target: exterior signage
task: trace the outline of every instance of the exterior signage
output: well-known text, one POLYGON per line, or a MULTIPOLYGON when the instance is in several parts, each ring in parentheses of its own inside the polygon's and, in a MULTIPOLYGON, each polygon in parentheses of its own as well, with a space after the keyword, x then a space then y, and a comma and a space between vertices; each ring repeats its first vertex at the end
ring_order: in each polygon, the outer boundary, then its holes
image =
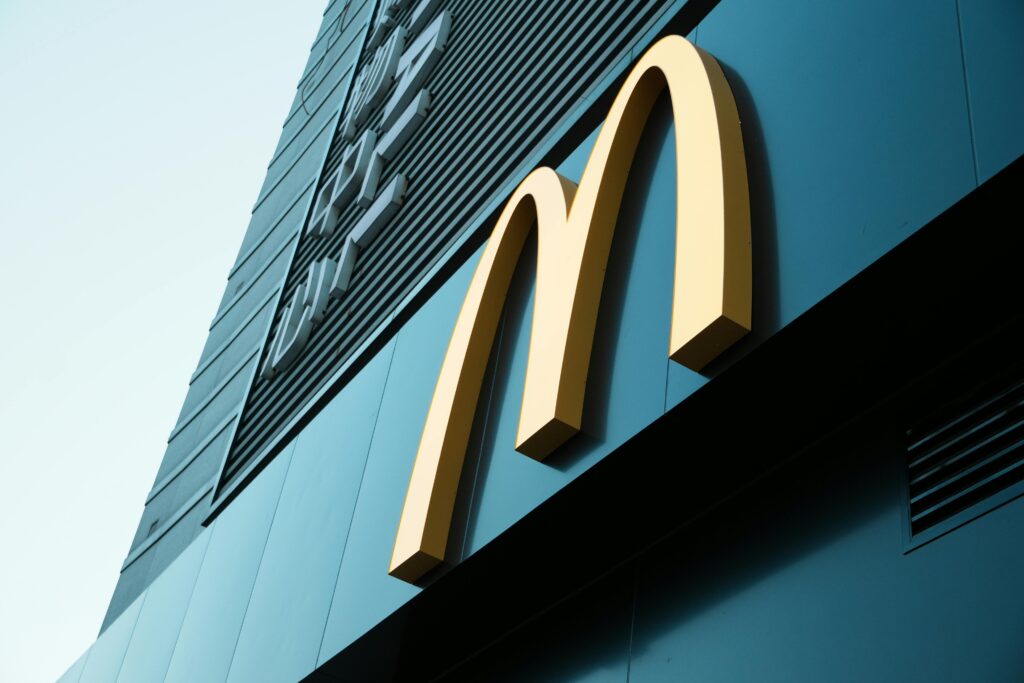
POLYGON ((347 235, 337 259, 325 258, 311 263, 306 281, 297 288, 281 317, 259 373, 269 380, 292 364, 303 350, 314 328, 324 320, 331 300, 340 300, 348 289, 359 251, 366 248, 401 207, 408 182, 404 174, 398 173, 382 190, 379 186, 384 163, 392 159, 423 122, 431 102, 431 93, 424 85, 442 57, 451 27, 451 15, 446 11, 437 12, 441 0, 421 0, 411 12, 408 29, 397 24, 397 14, 409 4, 409 0, 382 0, 368 35, 367 47, 375 50, 358 74, 339 130, 347 143, 340 164, 321 186, 306 235, 317 240, 332 236, 344 208, 353 202, 365 211, 347 235), (368 127, 358 133, 383 104, 383 115, 378 128, 368 127))
POLYGON ((545 167, 532 171, 515 190, 500 215, 471 282, 442 365, 419 446, 397 534, 389 574, 412 583, 443 560, 466 448, 499 318, 520 253, 534 223, 538 229, 536 296, 516 450, 541 461, 580 430, 587 375, 606 265, 625 184, 639 140, 655 101, 666 88, 670 95, 675 128, 677 183, 676 251, 669 358, 697 371, 751 330, 751 267, 749 198, 740 124, 733 96, 720 66, 712 57, 680 36, 669 36, 652 45, 630 72, 610 109, 578 185, 545 167))

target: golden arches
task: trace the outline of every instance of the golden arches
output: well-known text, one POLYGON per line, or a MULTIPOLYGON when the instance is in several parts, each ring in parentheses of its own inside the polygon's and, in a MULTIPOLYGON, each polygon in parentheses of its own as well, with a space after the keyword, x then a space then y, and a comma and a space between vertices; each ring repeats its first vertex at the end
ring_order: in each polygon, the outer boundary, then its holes
POLYGON ((657 97, 668 87, 674 116, 677 172, 677 238, 669 357, 697 371, 750 330, 751 306, 750 220, 745 163, 737 109, 722 70, 712 57, 679 36, 668 36, 651 47, 631 71, 612 105, 596 141, 578 187, 549 168, 535 169, 514 191, 499 218, 478 265, 461 310, 438 379, 417 454, 392 557, 390 575, 413 582, 443 559, 460 475, 481 386, 502 306, 524 242, 535 221, 538 226, 537 282, 529 353, 516 450, 541 460, 579 431, 587 376, 606 263, 627 177, 639 139, 657 97))

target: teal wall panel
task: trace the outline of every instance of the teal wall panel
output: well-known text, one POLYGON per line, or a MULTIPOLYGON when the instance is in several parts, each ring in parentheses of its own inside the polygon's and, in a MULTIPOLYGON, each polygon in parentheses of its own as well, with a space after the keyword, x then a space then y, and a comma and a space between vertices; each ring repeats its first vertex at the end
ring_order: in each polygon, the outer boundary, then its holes
POLYGON ((760 2, 756 0, 723 0, 698 27, 697 43, 722 63, 738 101, 750 171, 757 307, 755 326, 762 335, 779 329, 975 187, 955 0, 909 0, 905 2, 760 2))
POLYGON ((107 627, 92 646, 80 679, 80 683, 115 683, 138 618, 147 595, 144 591, 107 627))
POLYGON ((228 681, 272 680, 296 680, 314 669, 352 518, 353 511, 394 347, 394 343, 385 346, 298 436, 278 506, 240 634, 228 681))
POLYGON ((227 674, 277 505, 293 449, 288 447, 272 461, 217 519, 208 532, 210 540, 166 675, 167 682, 224 681, 227 674))
POLYGON ((68 669, 58 680, 57 683, 78 683, 90 652, 90 650, 86 650, 68 669))
POLYGON ((320 663, 328 659, 419 592, 419 588, 389 576, 388 571, 396 532, 423 425, 453 326, 478 258, 469 259, 427 303, 411 318, 398 335, 378 418, 381 427, 374 434, 334 595, 319 657, 320 663))
POLYGON ((126 652, 117 680, 129 683, 136 681, 162 681, 167 670, 204 556, 211 533, 207 529, 150 585, 126 652))
POLYGON ((958 0, 963 40, 964 57, 980 181, 985 181, 1024 152, 1024 89, 1021 84, 1024 74, 1024 5, 1017 0, 958 0))
POLYGON ((1024 500, 1019 499, 930 544, 907 553, 902 534, 905 511, 900 492, 904 454, 900 431, 885 432, 857 425, 773 477, 753 493, 702 520, 705 530, 683 535, 641 567, 638 582, 630 683, 693 681, 729 683, 811 681, 852 682, 1020 681, 1024 676, 1020 636, 1024 631, 1024 594, 1015 589, 1024 570, 1024 548, 1014 542, 1024 521, 1024 500))

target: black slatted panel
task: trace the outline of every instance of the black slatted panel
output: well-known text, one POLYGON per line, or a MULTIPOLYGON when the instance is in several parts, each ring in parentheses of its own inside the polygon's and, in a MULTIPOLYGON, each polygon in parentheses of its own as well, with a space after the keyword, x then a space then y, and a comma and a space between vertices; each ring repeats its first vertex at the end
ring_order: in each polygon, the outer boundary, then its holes
MULTIPOLYGON (((574 2, 451 0, 444 5, 452 14, 452 28, 444 56, 427 83, 434 101, 423 125, 386 168, 380 184, 381 189, 400 171, 410 180, 404 204, 396 217, 359 256, 345 300, 333 305, 296 363, 273 380, 256 379, 222 477, 222 487, 236 477, 290 421, 469 226, 471 219, 487 204, 541 142, 619 59, 626 55, 666 3, 662 0, 578 0, 574 2)), ((338 258, 344 238, 362 212, 349 206, 331 240, 304 239, 300 245, 281 301, 288 302, 313 261, 327 256, 338 258)), ((328 155, 324 178, 336 167, 345 144, 336 138, 328 155)), ((379 110, 367 123, 375 126, 381 115, 379 110)))
POLYGON ((1024 377, 1018 375, 987 386, 907 432, 911 531, 916 534, 933 527, 1001 491, 1024 480, 1024 377))

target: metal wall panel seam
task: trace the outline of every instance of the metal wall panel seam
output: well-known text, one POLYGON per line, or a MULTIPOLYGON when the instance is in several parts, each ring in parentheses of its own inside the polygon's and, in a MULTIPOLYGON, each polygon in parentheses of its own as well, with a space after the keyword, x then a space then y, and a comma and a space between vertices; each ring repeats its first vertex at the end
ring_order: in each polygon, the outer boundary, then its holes
MULTIPOLYGON (((335 46, 341 42, 340 37, 334 44, 324 51, 317 60, 307 62, 307 66, 296 88, 299 93, 318 71, 318 66, 313 66, 314 63, 319 62, 321 63, 335 46)), ((322 34, 313 45, 310 51, 310 59, 311 61, 316 48, 322 40, 333 32, 337 33, 341 35, 353 25, 351 21, 339 29, 333 29, 322 34)), ((286 127, 297 112, 302 107, 295 107, 289 111, 282 128, 286 127)), ((362 4, 355 8, 349 7, 346 13, 351 10, 351 16, 357 16, 362 10, 366 2, 371 0, 363 0, 362 4)), ((336 22, 332 19, 331 24, 336 22)), ((348 44, 345 47, 347 50, 348 44)))
MULTIPOLYGON (((480 475, 479 463, 483 448, 483 441, 486 437, 489 422, 493 405, 497 364, 488 362, 489 367, 483 381, 490 386, 486 398, 480 397, 486 403, 477 402, 484 407, 482 422, 480 426, 481 444, 474 454, 466 453, 467 463, 472 457, 473 477, 466 501, 466 510, 472 510, 480 475)), ((491 358, 500 358, 504 344, 505 324, 505 313, 503 310, 500 325, 496 335, 491 354, 491 358)), ((462 537, 459 549, 460 560, 466 560, 465 550, 470 531, 470 524, 466 523, 462 531, 462 537)))
MULTIPOLYGON (((293 104, 293 108, 288 114, 282 127, 285 130, 292 121, 299 111, 306 111, 309 115, 307 119, 300 128, 301 132, 313 117, 303 105, 306 101, 302 95, 302 91, 305 86, 305 76, 300 81, 297 91, 299 91, 299 103, 298 107, 293 104)), ((327 78, 336 65, 339 63, 356 40, 355 34, 345 45, 343 49, 339 51, 337 56, 329 68, 325 71, 323 76, 308 94, 311 95, 317 91, 327 78)), ((300 133, 296 132, 283 147, 280 147, 280 139, 278 145, 280 149, 274 153, 270 162, 267 167, 269 170, 285 150, 294 140, 300 133)), ((252 210, 254 213, 260 205, 273 190, 272 187, 266 194, 258 198, 252 210)), ((339 77, 338 84, 342 82, 350 69, 346 69, 346 71, 339 77)), ((329 98, 325 96, 324 100, 314 108, 314 113, 329 98)), ((349 28, 352 24, 344 26, 343 32, 349 28)), ((356 11, 356 15, 362 9, 362 5, 356 11)), ((337 84, 331 88, 332 92, 337 86, 337 84)), ((321 59, 326 58, 327 54, 326 52, 321 59)), ((313 71, 315 72, 319 71, 319 67, 313 71)), ((330 49, 334 49, 333 44, 330 49)), ((294 163, 289 166, 289 170, 294 163)), ((339 38, 338 43, 342 40, 339 38)), ((308 145, 303 151, 308 148, 308 145)))
MULTIPOLYGON (((349 8, 345 7, 337 18, 327 18, 328 11, 325 11, 316 36, 310 47, 308 58, 296 87, 297 92, 317 69, 318 63, 330 49, 325 50, 319 58, 314 58, 319 45, 333 33, 341 33, 351 25, 350 23, 338 29, 337 24, 344 20, 349 8)), ((293 109, 286 118, 285 122, 282 126, 286 125, 294 111, 293 109)))
POLYGON ((243 360, 234 366, 202 402, 175 426, 168 438, 169 443, 200 414, 252 359, 260 349, 259 344, 247 353, 243 360))
MULTIPOLYGON (((173 660, 174 654, 181 634, 181 630, 184 626, 185 618, 188 611, 188 607, 192 600, 205 560, 206 555, 209 551, 211 536, 202 551, 202 556, 199 561, 188 596, 185 601, 185 608, 182 613, 181 621, 178 626, 174 639, 174 643, 167 659, 167 666, 164 670, 164 680, 168 672, 168 668, 173 660)), ((195 537, 190 543, 194 543, 198 537, 195 537)), ((129 649, 131 644, 131 640, 129 640, 129 649)), ((134 631, 132 637, 134 639, 134 631)), ((126 655, 128 650, 126 647, 126 655)), ((119 671, 118 679, 120 675, 119 671)))
MULTIPOLYGON (((322 23, 323 26, 327 16, 339 1, 340 0, 329 0, 322 14, 325 19, 322 23)), ((328 31, 321 30, 316 37, 311 47, 311 50, 317 46, 323 39, 327 35, 328 31)), ((347 4, 350 6, 352 4, 352 0, 347 0, 347 4)), ((326 22, 328 25, 334 22, 333 18, 332 20, 326 22)))
POLYGON ((183 517, 201 501, 215 486, 217 474, 204 485, 152 534, 129 553, 121 568, 122 573, 161 538, 183 517))
MULTIPOLYGON (((337 18, 328 18, 328 16, 337 3, 337 0, 329 0, 326 4, 325 8, 322 12, 322 19, 315 37, 310 47, 310 53, 316 48, 330 32, 330 27, 336 22, 337 18)), ((342 12, 338 13, 343 16, 345 8, 342 6, 342 12)), ((350 1, 345 4, 352 4, 350 1)))
MULTIPOLYGON (((329 17, 329 10, 325 10, 316 36, 310 46, 309 53, 310 58, 307 62, 299 82, 299 87, 316 69, 315 64, 318 60, 313 59, 322 43, 333 35, 343 32, 349 25, 339 26, 346 18, 351 3, 347 3, 336 16, 329 17)), ((330 50, 330 46, 320 54, 321 58, 330 50)))
MULTIPOLYGON (((242 255, 238 258, 228 274, 228 282, 236 273, 276 229, 287 214, 298 202, 304 193, 309 190, 313 180, 302 188, 272 222, 264 234, 242 255)), ((210 326, 212 328, 221 312, 218 312, 210 326)))
MULTIPOLYGON (((230 500, 238 491, 253 472, 268 461, 268 455, 279 446, 283 446, 287 437, 294 436, 293 432, 298 423, 305 413, 296 416, 288 423, 288 427, 275 434, 258 456, 244 463, 243 469, 236 473, 230 481, 225 485, 211 505, 211 514, 207 523, 220 513, 230 500)), ((351 357, 338 371, 338 375, 344 375, 364 353, 376 339, 368 339, 359 347, 358 352, 351 357)), ((319 402, 324 396, 330 387, 326 385, 316 392, 307 404, 311 407, 319 402)), ((393 314, 385 323, 390 323, 394 318, 393 314)))
POLYGON ((336 3, 337 2, 341 0, 329 0, 329 1, 324 11, 323 10, 323 15, 326 16, 326 15, 336 3))
MULTIPOLYGON (((312 101, 311 97, 304 100, 302 96, 301 88, 305 87, 305 83, 300 83, 296 97, 282 127, 282 131, 285 131, 299 113, 303 111, 309 114, 309 109, 302 106, 304 101, 307 105, 312 101)), ((309 97, 318 91, 325 81, 330 73, 336 66, 352 43, 355 39, 354 37, 338 54, 337 58, 333 61, 323 76, 309 92, 309 97)), ((283 133, 278 142, 279 148, 284 137, 283 133)), ((276 153, 271 162, 272 163, 280 153, 276 153)))
MULTIPOLYGON (((241 418, 233 423, 234 427, 229 438, 229 447, 226 449, 216 476, 218 483, 214 489, 214 505, 221 496, 219 491, 222 474, 234 444, 241 418)), ((276 312, 269 321, 261 342, 258 347, 257 359, 262 357, 271 334, 277 317, 276 312)), ((254 366, 240 404, 244 409, 258 373, 259 363, 257 362, 254 366)), ((351 75, 354 69, 350 74, 347 90, 333 120, 336 128, 339 123, 346 103, 350 96, 353 79, 351 75)), ((307 223, 313 206, 315 193, 311 193, 307 200, 303 218, 295 230, 300 234, 307 223)), ((373 17, 372 11, 363 21, 360 54, 364 52, 368 33, 367 29, 373 17)), ((281 297, 291 268, 289 267, 281 279, 277 289, 278 293, 275 309, 280 309, 281 297)), ((321 171, 313 181, 318 187, 323 174, 324 164, 330 150, 330 142, 325 147, 321 161, 321 171)), ((289 264, 294 261, 296 250, 300 240, 295 240, 289 258, 289 264)), ((208 525, 212 518, 208 515, 203 524, 208 525)))
POLYGON ((166 475, 153 486, 145 501, 146 506, 194 461, 198 455, 208 447, 239 414, 240 408, 232 412, 219 424, 210 431, 206 437, 190 452, 166 475))
MULTIPOLYGON (((237 303, 243 299, 259 280, 269 269, 275 261, 287 247, 291 241, 297 237, 297 230, 291 234, 286 236, 276 248, 273 253, 266 258, 262 266, 252 274, 248 281, 239 292, 235 294, 229 302, 215 316, 208 329, 210 332, 232 310, 237 303)), ((309 183, 296 199, 301 198, 302 194, 309 190, 309 183)), ((287 215, 294 206, 294 201, 283 214, 287 215)))
POLYGON ((380 415, 394 358, 397 348, 397 343, 392 343, 391 354, 388 360, 388 365, 374 418, 374 424, 371 430, 370 437, 367 443, 366 455, 363 460, 363 467, 360 475, 359 486, 353 499, 352 512, 349 517, 345 535, 345 543, 339 558, 338 569, 331 591, 331 596, 328 602, 328 610, 317 651, 315 662, 320 662, 323 644, 330 618, 330 613, 337 590, 338 582, 344 561, 348 543, 351 536, 352 525, 355 518, 355 512, 358 508, 359 498, 362 491, 362 486, 372 450, 377 426, 380 420, 380 415))
MULTIPOLYGON (((224 489, 213 504, 212 519, 224 506, 223 499, 235 492, 240 482, 283 443, 305 419, 311 408, 319 403, 349 371, 363 353, 385 333, 393 322, 428 287, 435 287, 438 274, 486 225, 486 219, 498 210, 521 179, 513 176, 477 214, 477 218, 470 221, 469 227, 452 243, 408 292, 402 297, 400 302, 372 332, 368 334, 339 369, 333 372, 312 397, 308 399, 285 424, 244 467, 224 489)), ((530 169, 541 163, 559 141, 567 135, 593 105, 597 98, 611 88, 615 81, 621 77, 631 64, 629 59, 620 58, 611 63, 605 75, 591 91, 592 95, 575 105, 550 134, 537 144, 534 152, 520 165, 520 169, 530 169)), ((628 54, 645 48, 674 16, 663 9, 663 18, 632 47, 628 54)), ((694 25, 700 22, 718 3, 713 1, 694 19, 694 25)), ((674 6, 677 11, 687 3, 678 1, 674 6)), ((248 398, 243 410, 248 407, 248 398)))
MULTIPOLYGON (((322 122, 314 134, 308 137, 308 141, 305 146, 301 150, 297 152, 294 158, 290 160, 286 168, 274 180, 271 187, 266 196, 273 192, 273 190, 288 174, 309 149, 330 122, 330 116, 327 121, 322 122)), ((315 118, 311 115, 296 134, 296 138, 292 138, 286 147, 291 145, 291 142, 295 140, 303 129, 315 118)), ((267 180, 271 177, 270 171, 273 165, 273 161, 268 167, 267 180)), ((257 201, 262 202, 265 197, 257 201)), ((345 75, 350 71, 346 70, 345 75)), ((279 156, 275 161, 280 158, 279 156)))
MULTIPOLYGON (((135 616, 130 634, 129 635, 116 673, 113 680, 116 682, 117 678, 120 674, 120 672, 123 667, 124 660, 127 654, 128 646, 130 643, 133 636, 143 609, 145 605, 146 598, 148 597, 148 586, 140 596, 142 601, 140 604, 139 609, 135 616)), ((83 667, 83 675, 85 670, 83 667)))
MULTIPOLYGON (((228 680, 241 635, 242 627, 245 622, 252 596, 270 537, 270 531, 277 513, 284 490, 284 485, 292 463, 290 459, 286 464, 274 503, 274 509, 267 527, 267 532, 264 538, 257 565, 249 590, 249 594, 246 600, 246 605, 241 617, 235 637, 224 681, 228 680)), ((208 524, 209 520, 203 522, 204 525, 208 524)))
POLYGON ((966 108, 975 182, 975 187, 980 186, 980 167, 978 159, 975 130, 972 113, 970 85, 968 77, 960 5, 960 0, 954 0, 960 56, 966 103, 966 108))
MULTIPOLYGON (((81 667, 78 672, 78 676, 72 681, 68 681, 68 683, 79 683, 80 679, 88 665, 88 661, 92 653, 93 644, 85 651, 85 659, 81 667)), ((74 667, 76 663, 72 663, 72 667, 74 667)), ((61 683, 60 682, 59 678, 57 683, 61 683)))
POLYGON ((288 165, 281 175, 276 178, 268 189, 257 201, 252 210, 254 214, 269 196, 270 197, 281 183, 294 169, 298 162, 304 158, 305 154, 324 131, 332 121, 329 118, 316 132, 311 138, 310 142, 288 165))
MULTIPOLYGON (((323 99, 309 113, 308 117, 289 138, 285 144, 272 158, 267 167, 268 172, 272 167, 292 144, 303 132, 309 124, 316 116, 327 102, 331 99, 331 96, 340 84, 343 82, 351 68, 350 66, 341 74, 337 80, 331 87, 323 99)), ((331 67, 332 70, 344 55, 344 50, 336 61, 331 67)), ((320 87, 326 79, 329 73, 324 75, 324 80, 319 83, 316 88, 320 87)), ((312 92, 316 92, 315 88, 312 92)))
MULTIPOLYGON (((319 72, 319 68, 313 70, 306 74, 300 82, 297 90, 299 93, 298 105, 293 104, 291 109, 285 119, 282 129, 286 129, 292 122, 295 117, 300 111, 306 111, 307 115, 310 111, 302 106, 304 102, 307 104, 311 101, 312 95, 318 91, 355 41, 357 37, 353 36, 343 47, 337 54, 329 66, 317 82, 308 92, 304 100, 302 93, 315 74, 319 72)), ((341 44, 341 38, 339 38, 336 44, 331 46, 330 50, 334 50, 337 44, 341 44)), ((277 153, 268 166, 269 167, 276 159, 279 153, 277 153)), ((362 5, 354 11, 357 13, 362 10, 362 5)), ((322 60, 326 58, 330 51, 322 56, 322 60)), ((351 24, 343 29, 343 31, 348 29, 351 24)), ((338 79, 339 84, 344 76, 338 79)), ((294 136, 289 139, 289 144, 294 137, 294 136)), ((279 140, 278 145, 282 145, 279 140)), ((333 90, 337 83, 331 89, 333 90)), ((321 105, 317 105, 317 109, 321 105)))
MULTIPOLYGON (((236 328, 226 340, 213 352, 201 364, 194 372, 189 381, 189 385, 193 384, 195 380, 205 372, 217 359, 238 337, 241 333, 264 308, 274 294, 273 289, 266 294, 264 299, 259 302, 250 313, 236 328)), ((276 258, 277 254, 273 257, 276 258)))
MULTIPOLYGON (((297 236, 297 231, 287 234, 271 254, 267 256, 262 266, 253 273, 240 291, 235 294, 232 298, 216 316, 208 329, 210 333, 223 319, 250 291, 281 255, 288 246, 297 236)), ((304 190, 310 189, 308 184, 304 190)))

